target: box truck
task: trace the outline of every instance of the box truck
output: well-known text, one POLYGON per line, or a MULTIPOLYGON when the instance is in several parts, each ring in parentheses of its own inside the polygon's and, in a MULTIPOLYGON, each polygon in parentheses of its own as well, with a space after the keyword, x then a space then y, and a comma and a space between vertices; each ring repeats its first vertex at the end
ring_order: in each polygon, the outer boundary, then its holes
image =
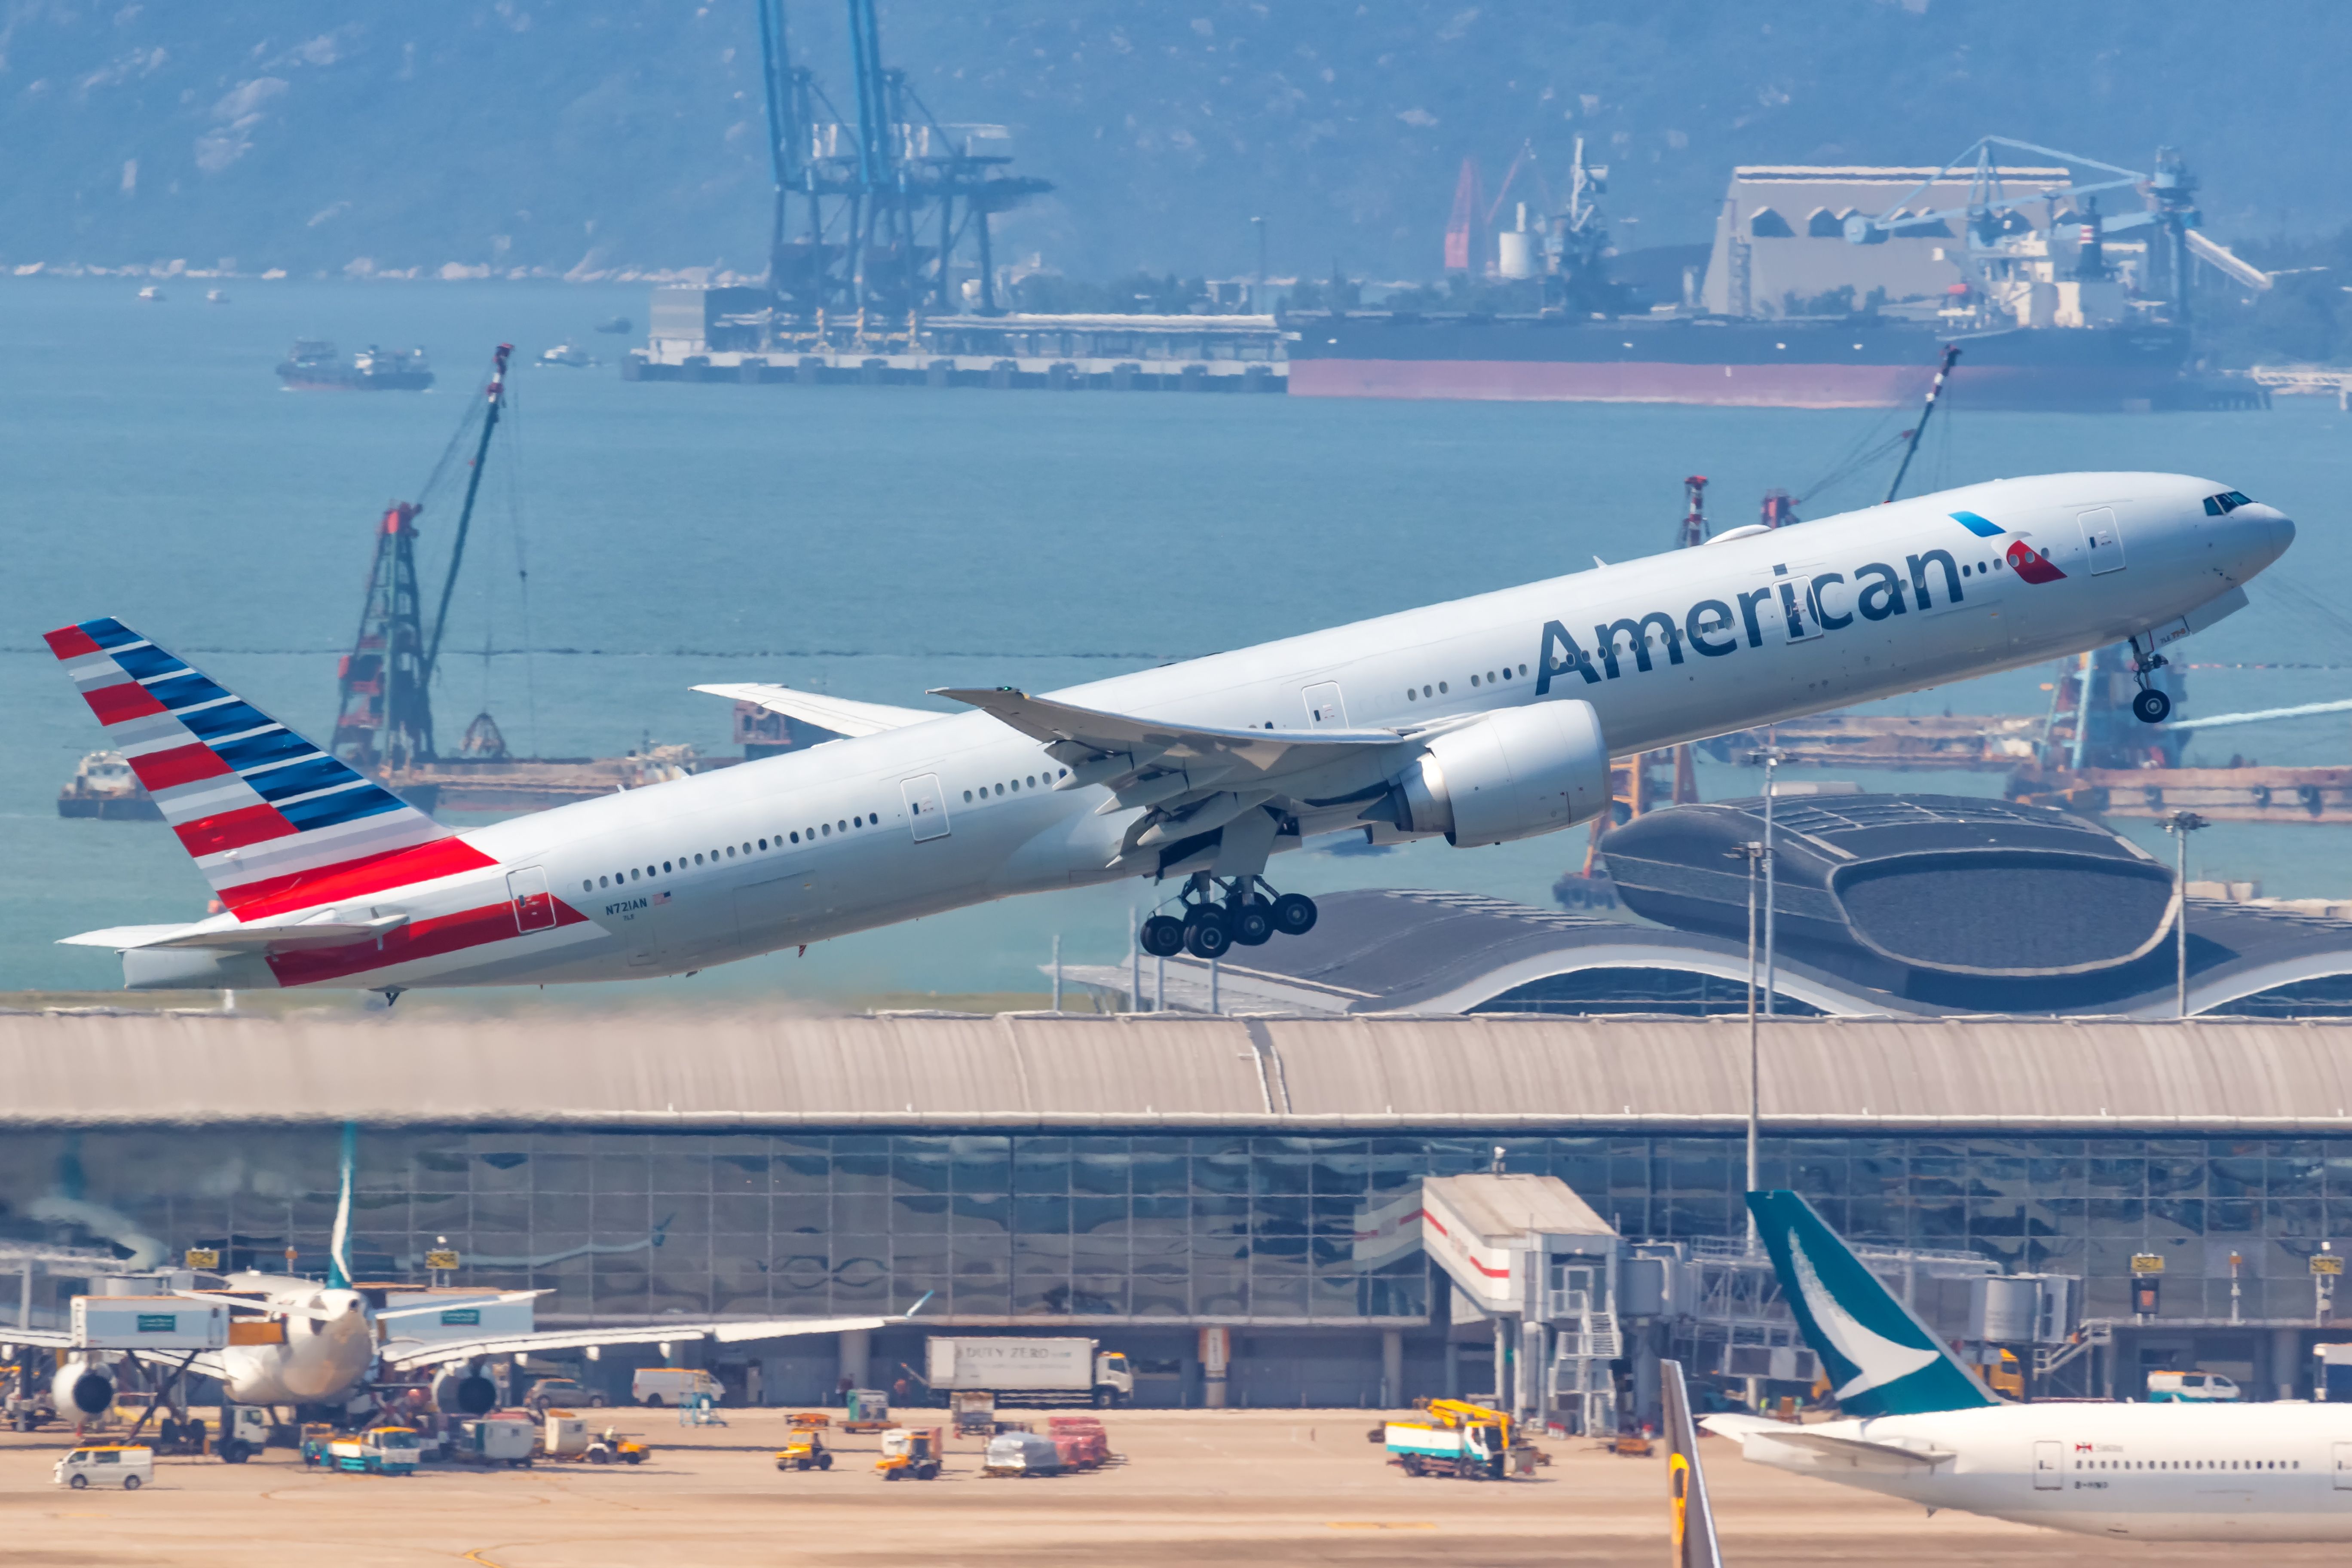
POLYGON ((1133 1394, 1134 1378, 1128 1358, 1121 1352, 1102 1351, 1095 1340, 1076 1337, 930 1336, 927 1343, 925 1381, 934 1392, 944 1395, 977 1391, 1031 1403, 1083 1402, 1100 1407, 1126 1404, 1133 1394))

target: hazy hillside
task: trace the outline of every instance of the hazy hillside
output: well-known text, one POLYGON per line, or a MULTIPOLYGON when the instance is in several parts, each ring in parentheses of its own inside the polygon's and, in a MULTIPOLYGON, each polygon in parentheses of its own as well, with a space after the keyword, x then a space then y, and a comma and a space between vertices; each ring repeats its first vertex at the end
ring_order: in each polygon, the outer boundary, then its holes
MULTIPOLYGON (((1268 215, 1275 271, 1432 274, 1457 167, 1475 153, 1493 184, 1524 140, 1555 170, 1580 132, 1616 167, 1612 208, 1626 247, 1704 239, 1729 166, 1752 162, 1940 162, 1981 132, 1999 131, 2145 168, 2160 140, 2181 144, 2205 179, 2210 226, 2236 237, 2333 227, 2352 212, 2352 176, 2332 153, 2352 117, 2334 80, 2352 42, 2352 10, 2321 4, 2229 7, 2176 0, 2048 5, 1834 0, 1625 4, 1244 4, 1225 0, 1026 0, 956 5, 884 3, 884 46, 943 121, 1005 123, 1023 170, 1057 182, 1059 193, 1005 223, 1003 253, 1097 277, 1132 266, 1217 273, 1254 266, 1247 218, 1268 215)), ((10 161, 0 199, 0 262, 122 263, 179 257, 300 270, 486 264, 544 267, 759 265, 766 197, 752 13, 747 0, 549 4, 542 0, 351 0, 333 7, 261 0, 185 6, 16 0, 0 17, 0 130, 10 161)), ((839 5, 805 0, 791 6, 792 45, 839 105, 850 102, 839 5)))

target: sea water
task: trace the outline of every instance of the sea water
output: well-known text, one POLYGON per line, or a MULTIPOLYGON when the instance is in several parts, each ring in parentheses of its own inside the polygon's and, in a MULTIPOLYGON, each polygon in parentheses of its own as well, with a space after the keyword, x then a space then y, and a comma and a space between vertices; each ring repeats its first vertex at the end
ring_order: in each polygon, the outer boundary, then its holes
MULTIPOLYGON (((694 684, 768 679, 887 704, 936 707, 929 687, 1056 687, 1652 552, 1675 542, 1685 475, 1705 473, 1716 527, 1750 522, 1768 487, 1803 494, 1844 458, 1913 423, 1914 410, 1815 412, 1587 405, 1348 402, 1266 396, 622 383, 614 364, 630 340, 589 332, 604 317, 646 317, 646 289, 550 284, 227 280, 220 306, 193 279, 144 304, 126 279, 0 279, 0 710, 8 730, 0 755, 0 990, 115 987, 113 954, 53 944, 74 931, 200 916, 208 890, 163 826, 59 819, 53 798, 100 735, 38 639, 51 626, 114 615, 315 740, 332 725, 337 658, 351 647, 382 510, 419 496, 503 341, 517 345, 509 436, 491 455, 433 698, 444 750, 485 710, 520 753, 611 756, 652 741, 728 752, 731 708, 694 684), (428 351, 441 384, 427 395, 285 392, 271 369, 297 335, 428 351), (606 358, 599 369, 536 368, 541 351, 568 340, 606 358)), ((2037 416, 1970 410, 1964 358, 1906 490, 2074 468, 2192 471, 2286 509, 2301 534, 2279 568, 2302 593, 2254 585, 2252 607, 2183 646, 2196 714, 2342 697, 2352 656, 2352 547, 2338 526, 2352 422, 2326 401, 2284 399, 2270 413, 2037 416)), ((601 995, 773 997, 1039 990, 1054 937, 1072 963, 1124 962, 1129 913, 1174 891, 1139 881, 1012 900, 601 995)), ((1583 858, 1583 829, 1508 847, 1287 856, 1272 869, 1282 888, 1441 887, 1549 904, 1552 880, 1583 858)), ((2352 860, 2342 828, 2221 825, 2193 840, 2192 875, 2260 879, 2272 895, 2352 897, 2352 860)), ((2213 732, 2190 759, 2315 764, 2352 761, 2352 721, 2341 715, 2213 732)), ((2044 712, 2053 670, 2031 668, 1892 700, 1887 711, 2044 712)), ((419 520, 428 597, 437 595, 459 497, 446 478, 419 520)), ((1995 794, 1998 774, 1843 773, 1870 786, 1995 794)), ((1875 501, 1892 474, 1889 457, 1803 505, 1812 518, 1875 501)), ((1702 764, 1708 799, 1756 793, 1754 770, 1702 764)), ((2116 825, 2170 858, 2155 824, 2116 825)))

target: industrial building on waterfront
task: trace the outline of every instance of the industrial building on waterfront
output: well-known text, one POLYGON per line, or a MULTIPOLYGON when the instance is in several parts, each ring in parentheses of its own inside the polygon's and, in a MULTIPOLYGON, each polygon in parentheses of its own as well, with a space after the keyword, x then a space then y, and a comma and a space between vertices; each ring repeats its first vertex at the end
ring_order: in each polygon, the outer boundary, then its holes
MULTIPOLYGON (((1676 1349, 1716 1374, 1810 1378, 1764 1270, 1741 1258, 1745 1025, 1706 1018, 895 1016, 814 1019, 550 1014, 526 1020, 321 1022, 194 1016, 10 1016, 0 1028, 13 1095, 0 1115, 0 1243, 109 1247, 133 1268, 217 1250, 221 1265, 323 1268, 336 1198, 340 1127, 359 1123, 353 1257, 362 1276, 423 1279, 428 1250, 457 1251, 454 1285, 542 1289, 541 1325, 698 1316, 917 1314, 871 1335, 729 1348, 761 1363, 764 1398, 796 1402, 907 1375, 929 1330, 1087 1332, 1136 1360, 1140 1402, 1196 1405, 1208 1396, 1201 1330, 1228 1330, 1232 1404, 1355 1405, 1493 1386, 1498 1348, 1533 1397, 1565 1410, 1595 1372, 1676 1349), (1475 1300, 1433 1246, 1398 1239, 1440 1177, 1542 1179, 1547 1211, 1588 1212, 1597 1223, 1496 1239, 1536 1268, 1518 1304, 1475 1300)), ((2203 1364, 2272 1396, 2308 1393, 2312 1344, 2348 1333, 2314 1263, 2352 1237, 2352 1028, 2333 1023, 1779 1019, 1763 1033, 1763 1182, 1801 1191, 1956 1340, 1971 1335, 1971 1279, 2000 1271, 2068 1279, 2029 1355, 2070 1388, 2132 1394, 2147 1370, 2203 1364), (2133 1290, 2160 1268, 2155 1312, 2133 1290)), ((79 1282, 26 1273, 19 1310, 49 1321, 79 1282)), ((626 1389, 622 1358, 575 1369, 626 1389)))

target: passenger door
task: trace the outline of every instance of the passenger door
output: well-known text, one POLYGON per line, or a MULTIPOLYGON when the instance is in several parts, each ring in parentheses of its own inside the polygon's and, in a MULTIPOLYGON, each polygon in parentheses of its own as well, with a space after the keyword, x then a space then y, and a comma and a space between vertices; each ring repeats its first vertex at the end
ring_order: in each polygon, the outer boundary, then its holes
POLYGON ((517 869, 506 877, 519 934, 555 928, 557 917, 543 868, 534 866, 517 869))
POLYGON ((902 780, 901 787, 914 842, 921 843, 949 836, 951 830, 943 793, 937 776, 929 773, 902 780))
POLYGON ((2078 519, 2084 548, 2088 574, 2095 575, 2124 568, 2126 563, 2125 549, 2116 513, 2112 508, 2098 508, 2081 513, 2078 519))
POLYGON ((2063 1487, 2063 1445, 2060 1440, 2036 1440, 2033 1445, 2032 1484, 2035 1490, 2060 1490, 2063 1487))
POLYGON ((1348 724, 1341 690, 1338 682, 1323 682, 1305 689, 1303 694, 1309 729, 1323 728, 1345 729, 1348 724))
POLYGON ((2352 1491, 2352 1442, 2338 1442, 2333 1445, 2333 1489, 2341 1491, 2352 1491))

